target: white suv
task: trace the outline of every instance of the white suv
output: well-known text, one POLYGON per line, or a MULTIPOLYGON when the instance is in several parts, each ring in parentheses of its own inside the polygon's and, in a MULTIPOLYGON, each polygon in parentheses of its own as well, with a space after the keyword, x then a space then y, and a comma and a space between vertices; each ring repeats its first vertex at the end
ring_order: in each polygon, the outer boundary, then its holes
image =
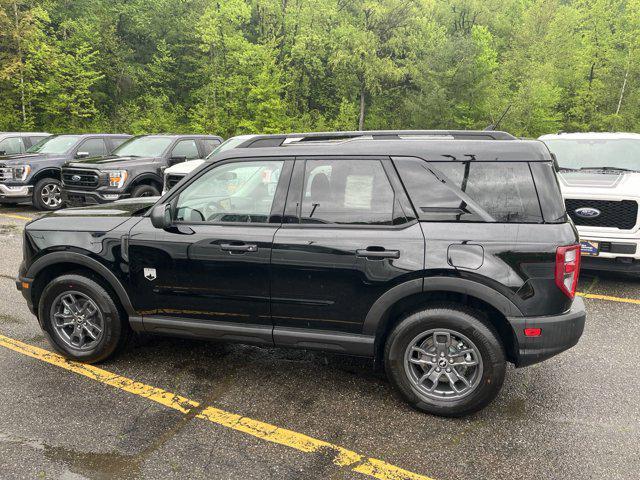
POLYGON ((567 212, 574 222, 579 232, 582 246, 582 263, 584 268, 633 272, 640 273, 640 228, 638 206, 640 199, 640 134, 628 133, 562 133, 553 135, 544 135, 540 137, 557 159, 560 185, 565 201, 567 212))

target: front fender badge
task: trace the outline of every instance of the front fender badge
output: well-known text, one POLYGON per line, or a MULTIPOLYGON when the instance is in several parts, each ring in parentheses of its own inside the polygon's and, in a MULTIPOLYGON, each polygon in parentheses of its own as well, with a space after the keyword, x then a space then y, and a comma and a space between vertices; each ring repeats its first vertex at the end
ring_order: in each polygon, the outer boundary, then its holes
POLYGON ((144 276, 147 280, 151 281, 155 280, 157 276, 156 273, 156 269, 154 268, 144 268, 144 276))

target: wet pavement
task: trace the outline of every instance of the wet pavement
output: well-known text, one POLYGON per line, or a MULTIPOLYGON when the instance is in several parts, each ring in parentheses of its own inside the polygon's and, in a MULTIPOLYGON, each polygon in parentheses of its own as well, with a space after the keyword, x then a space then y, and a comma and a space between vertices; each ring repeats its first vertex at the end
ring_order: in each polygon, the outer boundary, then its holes
MULTIPOLYGON (((594 478, 621 479, 640 478, 640 385, 637 380, 640 333, 640 305, 587 298, 588 324, 578 346, 544 363, 523 369, 509 368, 504 388, 494 403, 482 412, 464 419, 442 419, 413 411, 397 398, 383 375, 374 371, 369 360, 314 352, 211 343, 147 336, 137 338, 117 357, 100 365, 103 369, 224 410, 319 439, 434 479, 521 479, 594 478)), ((0 346, 0 478, 199 478, 250 479, 367 478, 359 473, 336 465, 325 451, 304 452, 191 416, 0 346)), ((51 350, 13 282, 21 257, 22 227, 35 213, 28 207, 0 207, 0 335, 51 350)), ((584 271, 580 287, 581 292, 640 300, 640 278, 613 275, 594 275, 584 271)))

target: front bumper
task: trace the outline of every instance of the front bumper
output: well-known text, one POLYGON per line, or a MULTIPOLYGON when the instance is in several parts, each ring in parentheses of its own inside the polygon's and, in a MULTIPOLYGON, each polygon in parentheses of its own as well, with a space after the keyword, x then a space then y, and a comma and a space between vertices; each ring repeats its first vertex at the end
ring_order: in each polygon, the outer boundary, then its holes
POLYGON ((33 280, 19 275, 17 279, 15 280, 16 288, 21 292, 27 303, 27 305, 31 313, 37 316, 37 312, 36 312, 34 307, 33 300, 31 292, 32 292, 33 280))
POLYGON ((130 194, 126 193, 112 192, 105 192, 93 190, 70 190, 63 187, 61 194, 62 201, 68 206, 80 206, 95 205, 113 202, 120 199, 129 198, 130 194))
POLYGON ((570 310, 560 315, 536 317, 512 317, 508 318, 514 330, 518 343, 518 347, 515 362, 516 367, 523 367, 543 361, 564 351, 576 345, 583 333, 586 317, 583 298, 575 297, 570 310), (529 328, 541 328, 541 335, 537 337, 525 336, 524 330, 529 328))
POLYGON ((33 187, 30 185, 10 185, 0 184, 0 202, 4 202, 11 203, 30 200, 32 196, 32 191, 33 187))

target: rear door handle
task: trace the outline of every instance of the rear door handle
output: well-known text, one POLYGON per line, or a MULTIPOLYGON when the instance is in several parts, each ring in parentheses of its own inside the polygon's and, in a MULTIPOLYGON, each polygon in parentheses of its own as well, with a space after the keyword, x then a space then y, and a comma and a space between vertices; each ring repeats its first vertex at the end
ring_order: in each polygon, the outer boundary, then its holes
POLYGON ((220 244, 220 248, 223 250, 233 252, 256 252, 258 249, 257 245, 253 244, 220 244))
POLYGON ((400 257, 400 250, 370 249, 370 247, 366 249, 360 249, 356 250, 356 256, 371 259, 392 258, 396 259, 400 257))

